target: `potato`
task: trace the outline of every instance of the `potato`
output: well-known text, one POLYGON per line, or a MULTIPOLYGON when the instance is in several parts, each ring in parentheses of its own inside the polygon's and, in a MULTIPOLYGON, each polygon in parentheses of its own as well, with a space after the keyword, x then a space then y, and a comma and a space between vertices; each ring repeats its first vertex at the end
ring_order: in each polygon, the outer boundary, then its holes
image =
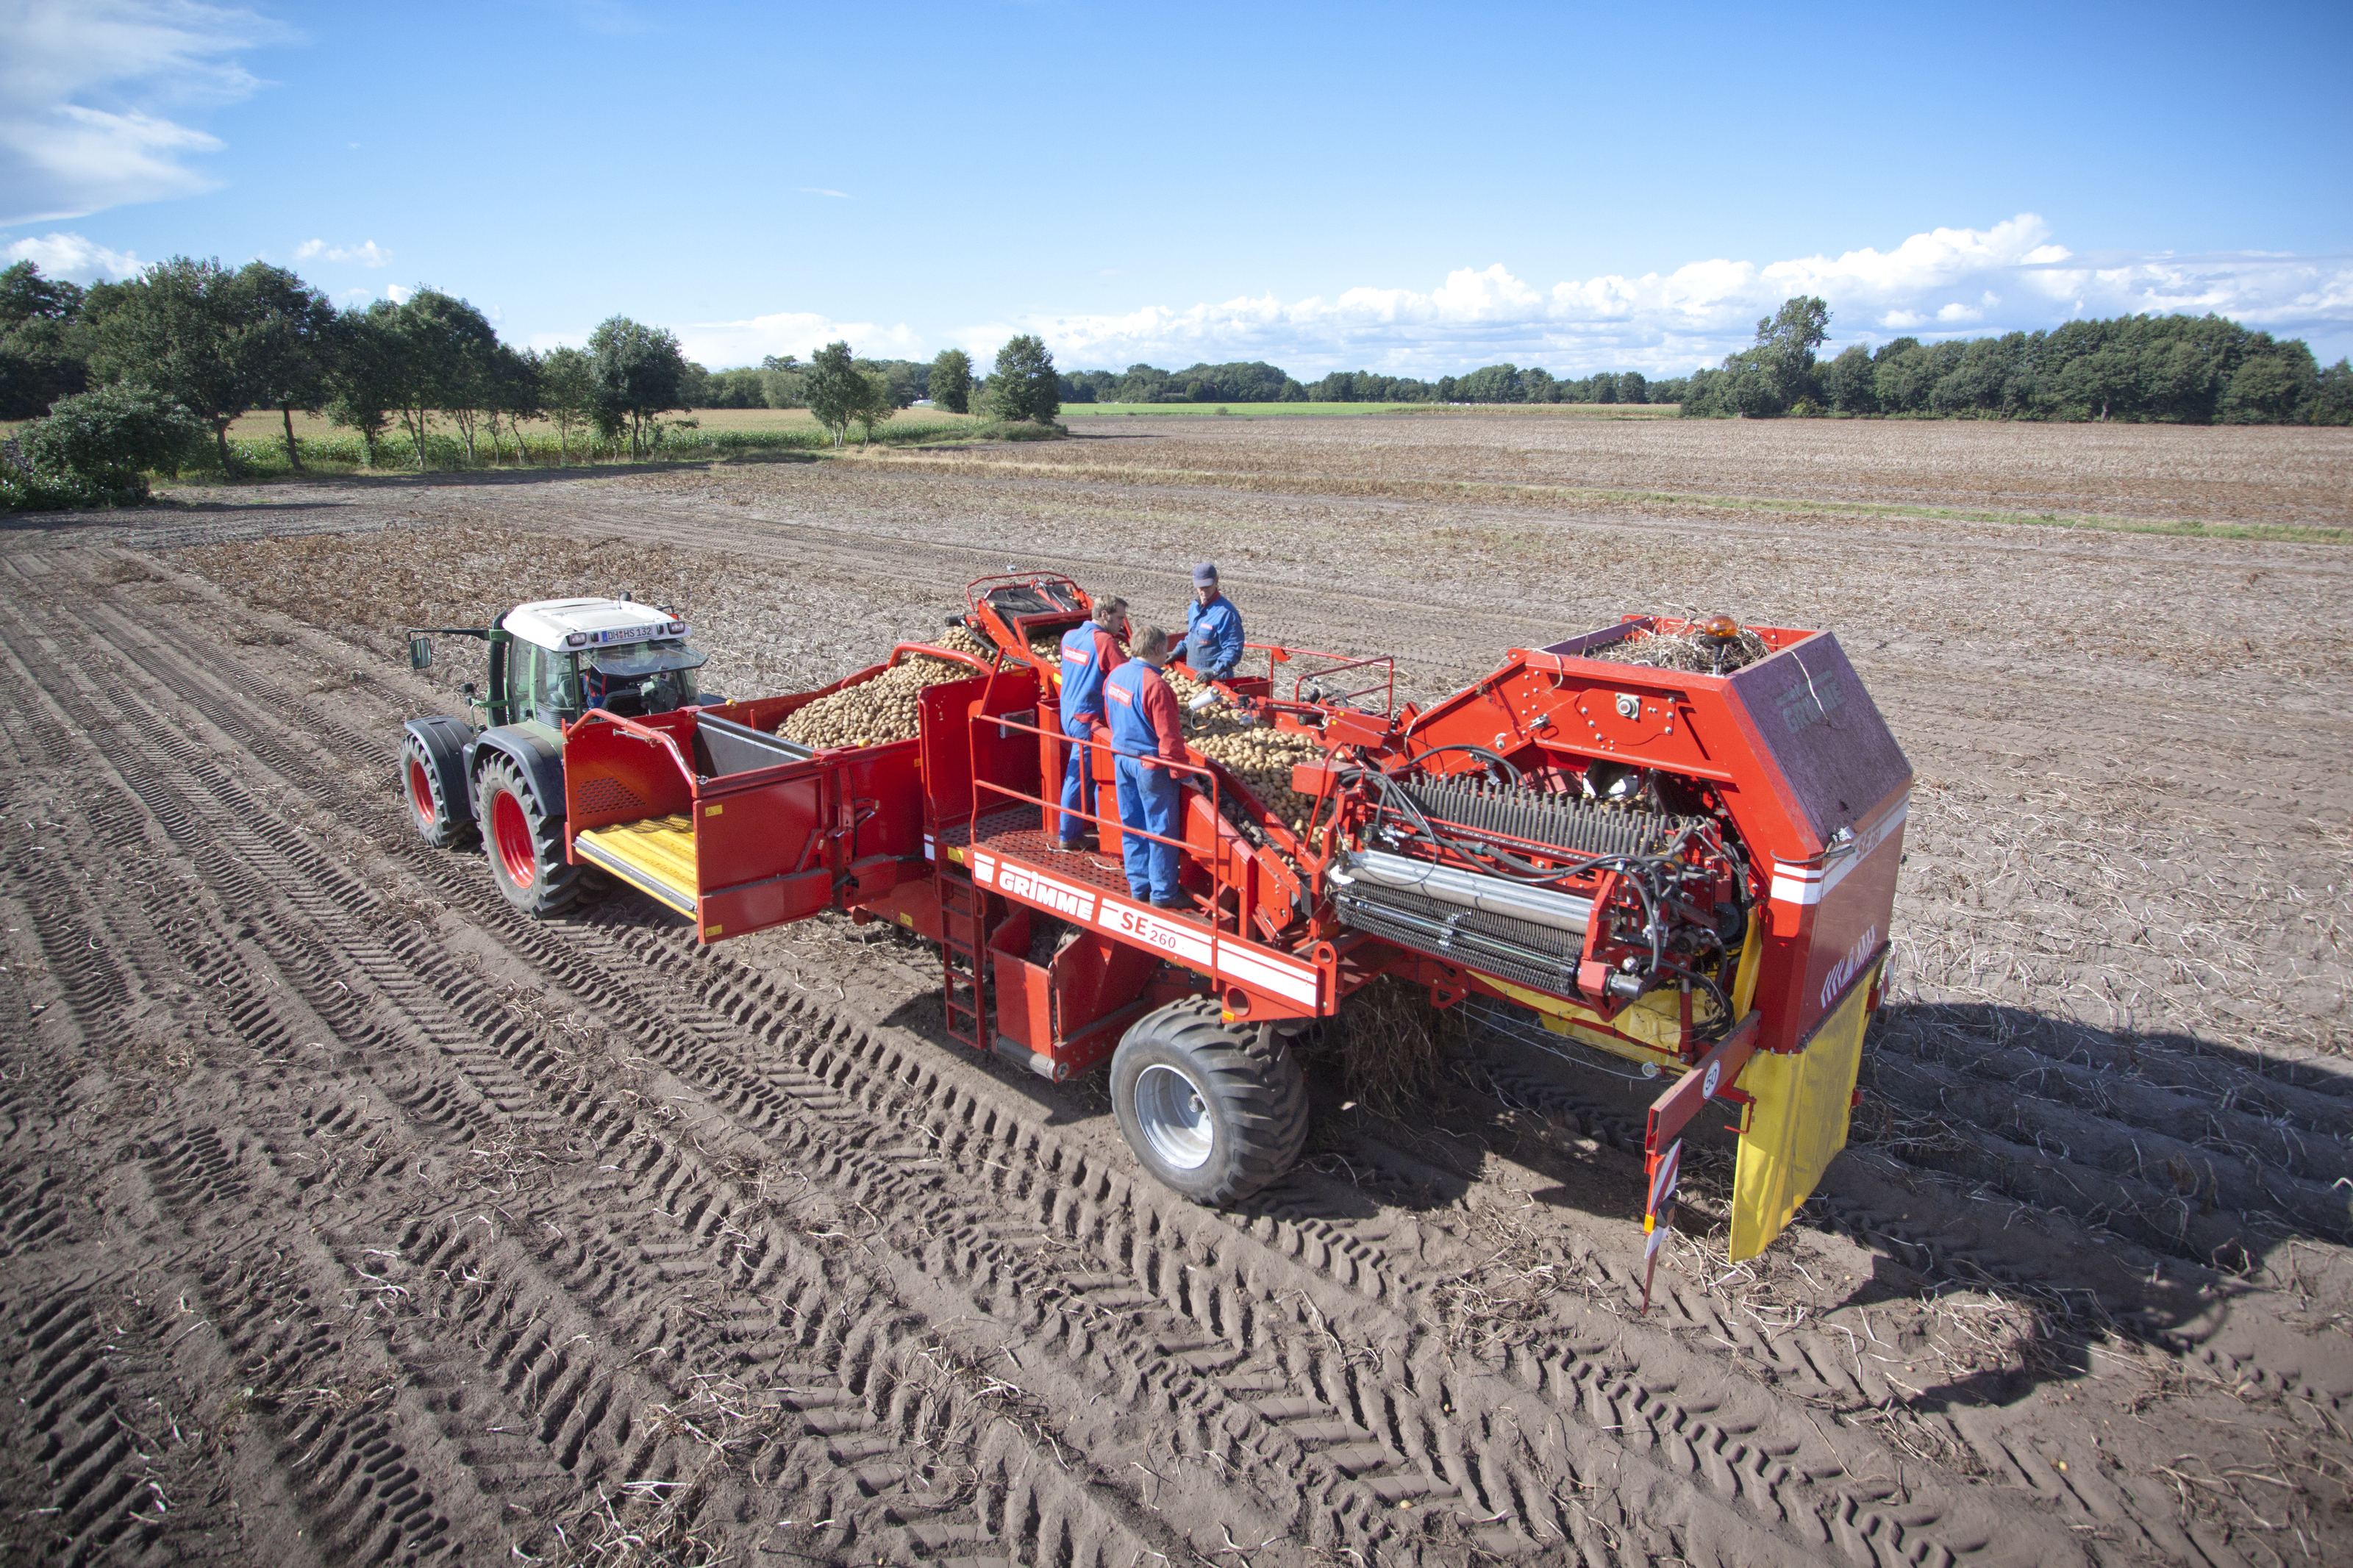
POLYGON ((968 666, 927 656, 913 656, 871 679, 808 703, 788 717, 778 732, 786 739, 821 749, 874 746, 914 738, 919 731, 918 693, 929 685, 965 679, 976 673, 968 666))

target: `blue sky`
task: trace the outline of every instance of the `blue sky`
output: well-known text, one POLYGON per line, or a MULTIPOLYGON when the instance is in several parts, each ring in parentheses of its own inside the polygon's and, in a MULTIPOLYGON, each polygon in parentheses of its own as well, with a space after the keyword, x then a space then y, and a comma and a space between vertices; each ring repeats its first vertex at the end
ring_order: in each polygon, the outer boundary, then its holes
POLYGON ((955 344, 987 355, 1015 331, 1040 331, 1069 368, 1264 357, 1306 377, 1341 367, 1433 374, 1506 359, 1560 371, 1687 371, 1744 343, 1756 317, 1794 291, 1827 297, 1836 342, 2051 326, 2075 314, 2210 309, 2312 342, 2327 360, 2353 351, 2352 6, 2306 5, 1874 6, 1139 6, 1065 3, 800 7, 595 0, 479 0, 468 5, 218 7, 151 0, 0 1, 0 251, 87 279, 181 253, 284 262, 347 301, 426 282, 473 300, 516 342, 575 341, 614 312, 670 326, 713 368, 846 335, 861 353, 924 355, 955 344))

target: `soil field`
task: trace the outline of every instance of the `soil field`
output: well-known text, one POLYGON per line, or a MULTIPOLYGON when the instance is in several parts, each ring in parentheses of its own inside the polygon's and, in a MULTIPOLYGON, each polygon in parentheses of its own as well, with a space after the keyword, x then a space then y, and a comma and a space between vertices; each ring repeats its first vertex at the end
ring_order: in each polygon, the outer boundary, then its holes
MULTIPOLYGON (((693 419, 702 429, 718 431, 756 431, 811 427, 814 420, 807 409, 702 409, 668 416, 669 420, 693 419)), ((286 424, 279 413, 267 411, 247 414, 231 424, 229 435, 237 439, 282 439, 286 424)), ((335 425, 323 416, 297 413, 292 421, 297 437, 323 437, 352 435, 348 429, 335 425)), ((955 425, 980 422, 976 416, 956 415, 946 410, 912 407, 899 411, 892 421, 955 425)), ((531 435, 554 436, 557 426, 549 420, 525 420, 522 426, 531 435)), ((437 416, 432 425, 436 433, 455 436, 455 427, 448 419, 437 416)), ((479 438, 485 450, 491 445, 486 432, 479 438)))
POLYGON ((0 1552, 47 1562, 1348 1563, 2324 1563, 2353 1558, 2353 1066, 2344 944, 2353 873, 2353 650, 2337 631, 2353 561, 2342 546, 1972 521, 1957 511, 2058 510, 2308 528, 2345 523, 2353 437, 2343 432, 1829 425, 1588 425, 1450 418, 1121 426, 1112 437, 965 454, 218 487, 141 512, 27 520, 0 536, 0 1552), (706 684, 739 695, 829 680, 958 607, 963 582, 1008 566, 1058 566, 1173 621, 1196 558, 1217 558, 1255 637, 1400 657, 1401 696, 1443 692, 1522 647, 1651 608, 1836 629, 1918 770, 1888 1008, 1873 1031, 1854 1139, 1786 1237, 1749 1266, 1722 1261, 1730 1143, 1695 1146, 1658 1305, 1638 1318, 1641 1112, 1651 1090, 1489 1031, 1456 1036, 1434 1106, 1384 1118, 1319 1056, 1309 1158, 1238 1211, 1199 1210, 1134 1175, 1098 1079, 1058 1087, 944 1041, 937 954, 887 930, 828 920, 704 949, 651 902, 618 892, 544 925, 512 915, 478 856, 426 850, 395 790, 398 721, 450 708, 462 658, 412 676, 402 626, 471 623, 516 598, 622 588, 684 610, 712 656, 706 684), (1756 508, 1567 496, 1568 486, 1741 498, 1756 508))
POLYGON ((1677 405, 1568 404, 1499 405, 1311 402, 1290 403, 1271 402, 1214 404, 1128 404, 1124 403, 1064 404, 1060 414, 1063 421, 1115 417, 1176 418, 1224 416, 1240 417, 1356 417, 1412 413, 1427 415, 1459 414, 1472 417, 1567 418, 1672 418, 1680 412, 1677 405))

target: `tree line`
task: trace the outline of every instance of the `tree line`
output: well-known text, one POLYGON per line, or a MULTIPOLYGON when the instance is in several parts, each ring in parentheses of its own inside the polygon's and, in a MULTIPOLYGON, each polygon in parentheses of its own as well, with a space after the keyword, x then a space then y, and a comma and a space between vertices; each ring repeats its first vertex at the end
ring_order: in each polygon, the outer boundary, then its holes
POLYGON ((1823 359, 1831 314, 1820 298, 1798 296, 1758 322, 1753 345, 1687 378, 1651 380, 1633 371, 1568 379, 1504 363, 1432 381, 1339 371, 1305 384, 1266 362, 1062 372, 1037 336, 1016 336, 984 377, 963 350, 947 349, 929 362, 857 358, 847 342, 712 373, 686 359, 673 332, 616 315, 599 325, 583 348, 515 349, 471 303, 428 287, 346 310, 290 271, 259 261, 236 268, 178 257, 121 282, 79 287, 22 261, 0 272, 0 419, 36 419, 0 459, 0 502, 21 507, 37 490, 64 505, 143 494, 145 471, 179 471, 206 444, 225 474, 239 469, 227 431, 249 411, 280 412, 290 465, 303 468, 293 413, 320 413, 357 434, 371 467, 386 432, 399 427, 421 468, 437 418, 455 432, 469 464, 522 449, 524 423, 552 423, 565 461, 576 431, 639 458, 661 445, 665 415, 691 408, 805 407, 839 445, 855 425, 871 442, 878 426, 913 403, 990 416, 1015 434, 1045 434, 1063 405, 1095 403, 1677 404, 1686 416, 1846 415, 2245 423, 2353 423, 2353 366, 2319 366, 2308 346, 2214 316, 2135 316, 2071 322, 2053 330, 1929 343, 1909 337, 1823 359))
POLYGON ((1065 403, 1201 404, 1310 402, 1402 404, 1421 403, 1643 403, 1673 401, 1660 391, 1679 391, 1681 382, 1651 383, 1639 372, 1602 373, 1582 378, 1561 379, 1540 368, 1521 369, 1512 363, 1494 364, 1461 375, 1425 380, 1362 371, 1332 373, 1305 384, 1264 361, 1219 364, 1200 363, 1174 373, 1145 364, 1131 365, 1125 372, 1080 371, 1062 377, 1065 403))
POLYGON ((344 311, 291 271, 258 261, 232 270, 216 261, 173 258, 126 281, 81 287, 44 278, 33 263, 20 262, 0 273, 0 418, 75 416, 143 401, 174 407, 209 438, 224 473, 238 472, 227 431, 238 417, 259 409, 280 412, 290 463, 303 466, 291 419, 295 412, 322 413, 361 436, 372 464, 382 437, 396 425, 411 436, 420 466, 433 420, 448 421, 473 461, 484 438, 499 457, 523 420, 551 419, 565 435, 587 426, 642 452, 658 415, 679 408, 686 363, 672 333, 617 316, 599 325, 585 349, 558 348, 545 354, 504 343, 479 308, 430 287, 344 311))
POLYGON ((973 407, 1042 428, 1060 407, 1051 356, 1033 335, 1008 342, 985 382, 962 351, 947 351, 928 365, 856 360, 846 342, 826 345, 805 364, 789 357, 713 377, 685 358, 674 333, 617 315, 599 324, 584 348, 516 349, 469 302, 427 286, 345 311, 291 271, 258 261, 232 269, 216 261, 174 257, 121 282, 83 286, 44 277, 29 260, 0 271, 0 418, 35 421, 0 451, 0 504, 14 509, 125 502, 145 496, 148 471, 179 472, 204 454, 232 478, 241 467, 227 430, 252 411, 280 412, 289 465, 304 468, 292 415, 319 413, 357 435, 369 467, 388 432, 399 428, 421 469, 438 421, 455 432, 468 464, 524 452, 522 426, 543 420, 555 426, 561 458, 588 434, 638 458, 660 446, 666 413, 744 404, 712 401, 712 387, 740 398, 754 377, 764 403, 807 408, 839 445, 854 424, 867 435, 920 394, 959 412, 973 407))
POLYGON ((1820 298, 1800 296, 1757 322, 1754 345, 1691 377, 1680 410, 1686 416, 1870 416, 2193 423, 2353 424, 2353 367, 2344 359, 2324 369, 2302 340, 2281 340, 2218 316, 2141 315, 2069 322, 2054 330, 1927 343, 1907 335, 1872 350, 1854 344, 1827 361, 1817 355, 1827 338, 1831 311, 1820 298))

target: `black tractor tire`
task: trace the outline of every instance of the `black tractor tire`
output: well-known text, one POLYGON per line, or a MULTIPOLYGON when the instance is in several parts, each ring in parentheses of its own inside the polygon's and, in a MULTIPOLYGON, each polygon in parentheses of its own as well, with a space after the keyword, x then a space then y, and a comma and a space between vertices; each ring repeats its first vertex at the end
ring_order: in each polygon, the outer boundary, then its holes
POLYGON ((1229 1205, 1280 1179, 1297 1160, 1308 1131, 1308 1100, 1303 1071, 1284 1041, 1264 1026, 1223 1023, 1217 1000, 1198 995, 1179 1000, 1146 1015, 1127 1031, 1113 1057, 1111 1092, 1121 1131, 1140 1163, 1156 1180, 1192 1201, 1211 1205, 1229 1205))
POLYGON ((517 910, 538 919, 561 914, 580 898, 584 890, 583 868, 565 861, 563 818, 543 814, 519 767, 505 755, 494 755, 480 770, 477 785, 478 812, 483 843, 494 882, 517 910))
POLYGON ((441 772, 414 733, 406 736, 400 753, 399 775, 401 792, 409 807, 411 819, 427 846, 438 849, 470 847, 479 837, 479 826, 472 820, 454 816, 443 787, 441 772))

